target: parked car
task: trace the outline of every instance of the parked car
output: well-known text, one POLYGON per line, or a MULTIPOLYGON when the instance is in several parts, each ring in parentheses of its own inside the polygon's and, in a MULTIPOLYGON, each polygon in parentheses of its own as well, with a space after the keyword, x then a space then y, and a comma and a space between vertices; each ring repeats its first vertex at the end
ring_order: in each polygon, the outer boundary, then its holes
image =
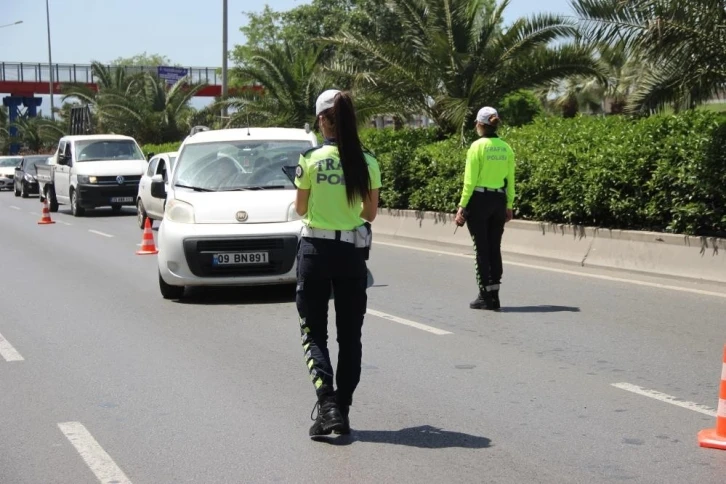
POLYGON ((0 156, 0 190, 6 189, 11 190, 13 189, 15 168, 22 158, 18 156, 0 156))
POLYGON ((39 186, 37 178, 37 165, 48 165, 50 159, 48 155, 26 155, 21 158, 20 162, 16 167, 14 173, 14 193, 16 197, 28 198, 30 194, 39 194, 39 186))
POLYGON ((137 198, 137 217, 140 228, 143 229, 147 218, 153 220, 162 220, 164 212, 165 200, 158 199, 151 196, 151 180, 155 175, 159 175, 163 178, 164 183, 168 185, 168 178, 171 173, 178 154, 178 152, 170 152, 166 153, 161 153, 150 158, 147 168, 140 180, 137 198))
POLYGON ((289 175, 295 169, 301 153, 317 145, 317 139, 309 129, 272 128, 246 128, 201 131, 187 137, 182 144, 167 187, 161 175, 152 178, 151 195, 160 200, 166 200, 166 208, 157 235, 159 285, 162 296, 167 299, 183 298, 185 286, 264 285, 295 283, 295 259, 302 223, 294 208, 296 189, 289 175))
POLYGON ((70 204, 73 216, 83 216, 86 209, 104 206, 110 206, 117 213, 123 205, 135 206, 139 181, 147 165, 146 158, 134 138, 127 136, 105 135, 73 135, 61 137, 56 153, 52 156, 50 165, 37 165, 40 196, 48 199, 51 213, 57 211, 59 204, 70 204))

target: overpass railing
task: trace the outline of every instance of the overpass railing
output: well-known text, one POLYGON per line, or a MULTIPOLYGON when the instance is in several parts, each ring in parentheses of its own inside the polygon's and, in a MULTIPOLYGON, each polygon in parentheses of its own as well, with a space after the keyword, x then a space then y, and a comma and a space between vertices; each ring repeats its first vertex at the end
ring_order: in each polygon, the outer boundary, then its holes
MULTIPOLYGON (((158 74, 170 83, 185 75, 189 75, 191 83, 200 83, 205 82, 211 85, 222 85, 221 69, 213 67, 182 67, 160 66, 114 66, 106 65, 105 67, 110 69, 112 74, 119 69, 123 69, 129 74, 144 72, 152 72, 158 74)), ((50 69, 48 63, 18 63, 0 62, 0 82, 6 81, 23 82, 50 82, 50 69)), ((59 64, 53 64, 54 82, 63 83, 79 83, 92 84, 96 83, 97 79, 93 72, 90 64, 59 64)))

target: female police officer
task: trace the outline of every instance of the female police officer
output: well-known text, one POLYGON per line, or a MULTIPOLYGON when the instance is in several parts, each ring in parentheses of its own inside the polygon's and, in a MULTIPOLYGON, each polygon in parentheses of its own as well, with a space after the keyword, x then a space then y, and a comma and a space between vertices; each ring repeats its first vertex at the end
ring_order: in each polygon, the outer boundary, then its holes
POLYGON ((503 270, 501 251, 501 242, 505 223, 512 219, 512 210, 515 193, 515 172, 514 153, 510 146, 496 135, 500 120, 497 111, 491 107, 483 107, 476 115, 476 129, 481 138, 473 142, 467 154, 463 188, 456 219, 457 225, 462 226, 466 222, 474 243, 476 258, 476 271, 479 294, 476 300, 470 303, 470 308, 477 309, 499 310, 499 289, 503 270))
POLYGON ((358 135, 356 116, 351 98, 347 93, 328 89, 316 100, 316 113, 325 143, 300 155, 295 182, 297 187, 296 212, 303 217, 304 226, 297 256, 297 293, 296 300, 306 361, 318 398, 316 405, 318 415, 309 432, 310 436, 326 435, 332 433, 348 433, 350 429, 348 416, 353 394, 360 380, 361 368, 361 331, 367 304, 367 282, 366 251, 370 244, 369 228, 377 213, 378 193, 381 183, 379 166, 375 158, 363 151, 358 135), (327 347, 327 318, 331 288, 334 296, 339 353, 336 374, 337 392, 333 388, 333 371, 327 347))

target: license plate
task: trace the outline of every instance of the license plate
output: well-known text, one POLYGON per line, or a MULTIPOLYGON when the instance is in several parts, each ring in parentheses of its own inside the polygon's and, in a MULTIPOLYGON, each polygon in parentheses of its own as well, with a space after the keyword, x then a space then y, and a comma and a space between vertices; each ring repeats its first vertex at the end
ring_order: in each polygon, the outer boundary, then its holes
POLYGON ((267 252, 245 252, 241 253, 225 253, 213 254, 212 264, 215 266, 226 265, 264 264, 269 262, 269 256, 267 252))
POLYGON ((113 197, 110 199, 111 203, 118 203, 133 202, 133 197, 113 197))

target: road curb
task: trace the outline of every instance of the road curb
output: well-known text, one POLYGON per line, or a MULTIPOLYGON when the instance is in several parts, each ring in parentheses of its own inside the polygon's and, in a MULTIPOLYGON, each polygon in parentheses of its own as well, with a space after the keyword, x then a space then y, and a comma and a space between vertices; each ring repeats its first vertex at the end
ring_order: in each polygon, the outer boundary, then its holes
MULTIPOLYGON (((574 263, 587 267, 611 268, 714 282, 726 283, 726 239, 720 238, 651 232, 608 229, 533 221, 514 220, 506 225, 501 249, 506 252, 574 263)), ((454 215, 446 213, 388 209, 382 208, 378 212, 374 225, 374 233, 388 236, 461 246, 471 247, 472 242, 466 226, 459 228, 454 235, 454 215)))

